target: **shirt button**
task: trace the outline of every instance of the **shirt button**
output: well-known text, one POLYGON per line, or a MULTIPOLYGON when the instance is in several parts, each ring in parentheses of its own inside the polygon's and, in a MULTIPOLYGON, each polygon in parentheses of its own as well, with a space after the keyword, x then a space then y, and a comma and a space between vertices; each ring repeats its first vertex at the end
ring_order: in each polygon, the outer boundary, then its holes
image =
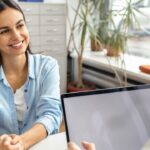
POLYGON ((24 92, 27 92, 29 90, 25 89, 24 92))

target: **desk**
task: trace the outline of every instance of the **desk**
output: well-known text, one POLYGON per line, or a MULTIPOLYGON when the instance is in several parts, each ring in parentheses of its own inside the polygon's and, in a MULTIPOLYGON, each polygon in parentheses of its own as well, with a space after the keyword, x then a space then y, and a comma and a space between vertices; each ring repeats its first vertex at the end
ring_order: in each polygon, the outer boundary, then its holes
POLYGON ((38 143, 29 149, 30 150, 67 150, 67 145, 65 132, 61 132, 63 133, 60 133, 53 135, 50 136, 38 143))

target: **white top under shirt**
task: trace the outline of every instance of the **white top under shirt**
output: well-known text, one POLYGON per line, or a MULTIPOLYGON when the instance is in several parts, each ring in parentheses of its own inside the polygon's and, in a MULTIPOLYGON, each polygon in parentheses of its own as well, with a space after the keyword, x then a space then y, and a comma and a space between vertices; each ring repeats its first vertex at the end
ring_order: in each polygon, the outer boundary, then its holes
POLYGON ((22 88, 17 89, 15 93, 14 94, 14 101, 16 108, 17 118, 19 126, 21 126, 21 125, 23 121, 24 114, 27 108, 26 109, 26 104, 24 96, 24 88, 23 87, 25 86, 20 87, 22 88))

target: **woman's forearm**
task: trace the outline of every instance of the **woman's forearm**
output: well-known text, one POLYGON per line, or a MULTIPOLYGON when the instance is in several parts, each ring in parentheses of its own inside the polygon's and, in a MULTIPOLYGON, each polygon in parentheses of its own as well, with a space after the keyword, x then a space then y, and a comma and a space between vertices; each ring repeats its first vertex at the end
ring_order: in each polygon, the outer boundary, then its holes
POLYGON ((47 136, 47 132, 44 126, 45 125, 39 124, 34 125, 31 129, 30 129, 21 135, 20 136, 25 148, 25 150, 29 149, 29 148, 43 139, 47 136))

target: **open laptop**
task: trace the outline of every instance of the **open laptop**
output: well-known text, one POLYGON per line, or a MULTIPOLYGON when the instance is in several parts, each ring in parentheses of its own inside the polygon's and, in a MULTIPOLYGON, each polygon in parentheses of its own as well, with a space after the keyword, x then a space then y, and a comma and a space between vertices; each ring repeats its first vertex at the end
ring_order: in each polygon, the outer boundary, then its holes
POLYGON ((150 137, 150 85, 137 85, 139 86, 126 87, 122 88, 106 89, 84 92, 63 94, 61 98, 64 116, 65 124, 66 128, 67 140, 76 142, 81 147, 80 142, 84 140, 94 142, 96 146, 96 150, 141 150, 143 146, 150 137))

